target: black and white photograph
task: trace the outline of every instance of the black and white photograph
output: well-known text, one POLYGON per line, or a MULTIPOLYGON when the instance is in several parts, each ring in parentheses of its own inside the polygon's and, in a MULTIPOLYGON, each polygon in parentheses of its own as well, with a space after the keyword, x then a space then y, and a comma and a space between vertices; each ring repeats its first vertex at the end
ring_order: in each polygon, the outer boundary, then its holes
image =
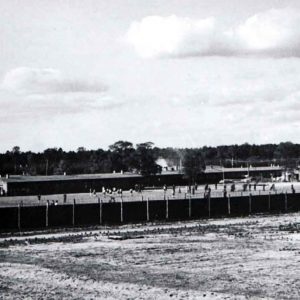
POLYGON ((300 0, 10 0, 0 0, 0 299, 43 299, 192 300, 300 299, 300 0))

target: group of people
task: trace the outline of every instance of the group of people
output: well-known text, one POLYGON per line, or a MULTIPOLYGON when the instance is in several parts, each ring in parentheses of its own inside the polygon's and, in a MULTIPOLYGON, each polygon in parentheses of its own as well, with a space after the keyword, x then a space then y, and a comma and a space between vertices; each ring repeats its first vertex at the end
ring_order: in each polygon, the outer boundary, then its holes
MULTIPOLYGON (((102 187, 102 194, 110 196, 110 202, 115 202, 115 196, 116 194, 122 197, 123 193, 123 189, 112 188, 108 188, 102 187)), ((185 187, 186 191, 186 194, 194 195, 198 188, 198 183, 193 185, 189 185, 185 187)), ((204 197, 207 198, 211 196, 211 188, 207 183, 204 188, 204 197)), ((256 190, 256 184, 249 184, 245 183, 243 186, 243 191, 247 191, 247 188, 250 192, 253 185, 253 190, 256 190)), ((134 191, 138 192, 142 192, 143 186, 136 184, 134 188, 129 190, 129 191, 132 196, 134 191)), ((47 200, 48 205, 52 205, 57 206, 58 204, 58 200, 47 200)), ((223 187, 223 196, 227 198, 227 186, 226 183, 223 187)), ((230 192, 236 192, 236 186, 234 182, 230 186, 230 192)), ((176 186, 172 184, 171 190, 172 188, 172 194, 175 198, 176 190, 176 186)), ((277 191, 274 182, 270 187, 270 191, 277 191)), ((165 195, 169 187, 166 185, 164 185, 163 188, 165 195)), ((90 190, 91 195, 97 196, 96 190, 90 190)), ((63 202, 66 203, 67 201, 67 196, 68 195, 64 194, 63 202)), ((291 188, 292 193, 295 193, 295 189, 292 183, 291 188)), ((181 194, 181 188, 179 185, 178 190, 178 194, 181 194)), ((41 195, 38 195, 38 201, 41 202, 41 195)), ((265 191, 265 185, 263 185, 263 191, 265 191)), ((215 183, 216 187, 217 189, 217 185, 215 183)))
MULTIPOLYGON (((55 200, 51 200, 47 199, 46 201, 48 205, 57 206, 59 203, 57 199, 55 200)), ((66 203, 67 196, 68 195, 64 194, 63 202, 66 203)), ((41 196, 40 193, 37 197, 39 202, 41 201, 41 196)))
MULTIPOLYGON (((105 197, 106 195, 110 196, 110 198, 109 202, 115 202, 115 196, 113 195, 117 194, 121 196, 122 198, 123 191, 122 189, 118 189, 114 187, 114 188, 111 189, 109 188, 102 187, 102 193, 105 197)), ((95 196, 97 195, 95 189, 93 192, 95 196)))
POLYGON ((58 205, 58 200, 51 200, 51 203, 50 200, 47 200, 47 204, 49 205, 56 206, 58 205))
MULTIPOLYGON (((190 194, 194 195, 198 188, 198 184, 196 183, 193 185, 188 185, 185 187, 186 193, 186 194, 190 194)), ((175 196, 176 192, 176 187, 173 183, 172 188, 172 196, 175 196)), ((168 186, 165 184, 163 187, 163 188, 165 195, 168 189, 168 186)), ((178 190, 178 194, 181 194, 182 193, 181 188, 179 185, 178 190)))
MULTIPOLYGON (((114 187, 114 188, 111 189, 109 188, 106 189, 105 187, 102 187, 102 194, 104 195, 108 194, 109 195, 116 194, 116 193, 120 195, 124 194, 123 193, 123 190, 122 189, 118 189, 114 187)), ((96 195, 96 191, 94 189, 93 194, 96 195)))

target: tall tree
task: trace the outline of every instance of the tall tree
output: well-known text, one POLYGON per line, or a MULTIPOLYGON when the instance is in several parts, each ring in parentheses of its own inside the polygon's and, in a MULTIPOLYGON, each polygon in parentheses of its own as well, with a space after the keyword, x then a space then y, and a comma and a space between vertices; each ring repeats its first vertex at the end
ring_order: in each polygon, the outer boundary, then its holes
POLYGON ((147 176, 150 175, 154 175, 158 173, 161 173, 161 167, 155 163, 155 157, 152 148, 154 144, 151 142, 147 142, 145 143, 137 144, 136 152, 137 162, 137 168, 139 172, 143 175, 147 176))
POLYGON ((183 166, 184 170, 184 174, 191 184, 194 184, 196 181, 198 176, 205 170, 205 166, 204 159, 203 159, 201 151, 196 149, 187 149, 184 154, 183 166))
POLYGON ((108 146, 111 152, 111 157, 112 165, 115 171, 129 171, 133 169, 135 164, 135 150, 132 143, 127 141, 118 141, 112 145, 108 146))

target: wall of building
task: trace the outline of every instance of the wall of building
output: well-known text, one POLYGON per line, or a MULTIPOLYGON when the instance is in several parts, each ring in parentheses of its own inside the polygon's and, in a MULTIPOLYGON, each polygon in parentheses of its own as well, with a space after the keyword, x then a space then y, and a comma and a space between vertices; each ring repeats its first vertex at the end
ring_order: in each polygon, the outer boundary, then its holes
MULTIPOLYGON (((233 171, 231 172, 227 170, 224 174, 224 178, 227 179, 240 179, 244 178, 245 175, 247 175, 260 178, 260 177, 267 178, 271 178, 271 176, 276 177, 281 176, 283 170, 279 169, 269 170, 250 170, 249 172, 245 169, 246 170, 237 171, 233 171)), ((200 178, 199 183, 216 183, 223 179, 223 172, 211 172, 207 173, 204 173, 202 177, 200 178)))

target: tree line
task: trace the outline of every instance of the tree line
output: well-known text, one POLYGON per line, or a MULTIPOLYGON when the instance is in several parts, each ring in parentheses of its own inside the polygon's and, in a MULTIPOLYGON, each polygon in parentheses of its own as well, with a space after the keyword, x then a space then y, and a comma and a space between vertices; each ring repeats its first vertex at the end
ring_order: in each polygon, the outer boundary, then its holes
POLYGON ((252 145, 248 144, 211 147, 204 146, 204 147, 191 149, 185 148, 156 148, 152 142, 147 142, 135 145, 127 141, 119 141, 109 146, 108 150, 99 149, 95 150, 88 150, 83 147, 79 147, 76 151, 65 151, 61 148, 49 148, 42 152, 35 153, 30 151, 24 152, 17 146, 5 153, 0 154, 0 172, 3 177, 6 174, 42 175, 69 174, 84 174, 99 173, 124 172, 133 172, 145 175, 149 175, 156 174, 161 172, 161 167, 155 163, 159 157, 165 158, 172 165, 182 166, 188 176, 192 178, 196 174, 204 170, 205 166, 210 165, 222 165, 226 167, 237 166, 257 165, 278 164, 293 167, 300 164, 300 144, 296 144, 289 142, 277 144, 252 145))

